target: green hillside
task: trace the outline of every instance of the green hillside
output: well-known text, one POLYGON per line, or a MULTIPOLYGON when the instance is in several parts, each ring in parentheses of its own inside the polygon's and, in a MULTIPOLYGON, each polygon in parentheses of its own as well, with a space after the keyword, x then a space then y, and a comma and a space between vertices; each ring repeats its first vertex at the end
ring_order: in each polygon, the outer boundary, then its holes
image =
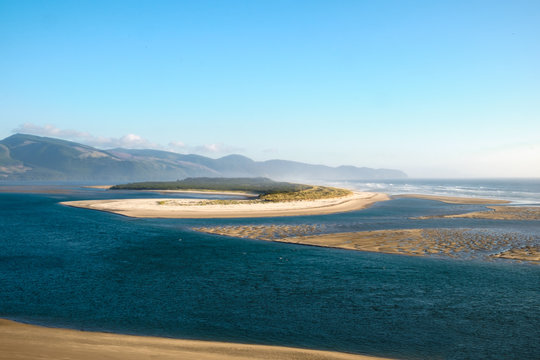
POLYGON ((298 181, 335 180, 347 180, 407 177, 404 173, 398 170, 359 168, 352 166, 333 167, 281 160, 255 161, 244 156, 235 154, 216 159, 194 154, 180 154, 161 150, 143 149, 116 149, 104 150, 66 140, 22 134, 15 134, 0 141, 0 179, 9 180, 57 180, 119 182, 146 181, 168 181, 193 177, 231 177, 238 178, 265 177, 298 181))

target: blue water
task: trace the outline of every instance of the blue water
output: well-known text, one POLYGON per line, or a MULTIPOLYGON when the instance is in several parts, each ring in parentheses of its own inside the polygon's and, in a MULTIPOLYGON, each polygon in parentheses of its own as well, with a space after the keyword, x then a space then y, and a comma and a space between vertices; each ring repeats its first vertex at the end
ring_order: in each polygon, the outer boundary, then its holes
POLYGON ((71 188, 68 193, 40 194, 0 193, 0 317, 54 326, 135 334, 292 346, 413 359, 437 358, 450 359, 488 358, 539 359, 540 353, 540 266, 510 261, 456 260, 367 253, 241 239, 196 233, 190 227, 213 224, 324 224, 327 229, 349 231, 425 226, 430 227, 473 227, 495 231, 511 231, 540 237, 540 222, 501 221, 462 219, 411 220, 409 216, 442 214, 483 208, 479 206, 451 205, 426 200, 400 199, 381 203, 362 211, 323 216, 263 219, 182 220, 172 219, 133 219, 112 214, 60 206, 59 201, 117 196, 134 197, 128 192, 120 194, 94 190, 71 188))

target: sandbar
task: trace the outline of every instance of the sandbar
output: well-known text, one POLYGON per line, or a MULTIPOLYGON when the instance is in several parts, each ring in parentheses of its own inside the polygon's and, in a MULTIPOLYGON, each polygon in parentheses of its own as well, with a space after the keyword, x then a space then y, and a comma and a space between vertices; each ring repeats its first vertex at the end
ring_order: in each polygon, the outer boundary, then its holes
POLYGON ((540 248, 536 239, 532 236, 509 232, 505 233, 458 228, 454 229, 439 228, 433 229, 409 229, 383 230, 337 233, 320 233, 325 231, 325 227, 320 225, 229 225, 227 226, 197 227, 192 230, 212 234, 260 240, 290 243, 313 246, 413 256, 434 256, 456 258, 482 258, 486 259, 501 258, 530 261, 540 261, 540 248))
POLYGON ((471 218, 482 219, 505 220, 525 220, 529 221, 534 220, 540 220, 540 207, 528 207, 506 206, 488 206, 490 210, 473 212, 462 214, 448 215, 442 216, 446 218, 471 218))
POLYGON ((519 248, 514 248, 497 254, 493 256, 497 258, 502 258, 516 260, 522 260, 536 262, 540 262, 540 244, 535 246, 526 246, 519 248))
POLYGON ((372 360, 384 358, 335 352, 283 347, 202 341, 126 335, 52 328, 23 324, 8 320, 0 319, 0 359, 10 360, 15 359, 23 360, 46 359, 76 359, 83 360, 106 359, 128 359, 132 360, 155 359, 232 360, 263 359, 328 360, 372 360))
POLYGON ((125 199, 91 200, 61 202, 61 204, 69 206, 104 211, 137 218, 246 218, 315 215, 329 214, 363 209, 377 202, 391 199, 386 194, 369 192, 355 192, 350 195, 338 198, 299 201, 273 202, 246 200, 236 200, 229 203, 218 203, 202 199, 125 199))
POLYGON ((491 199, 479 198, 459 197, 445 196, 434 195, 414 194, 402 194, 392 196, 392 198, 415 198, 420 199, 440 201, 445 203, 454 204, 503 204, 510 203, 510 201, 504 200, 491 199))

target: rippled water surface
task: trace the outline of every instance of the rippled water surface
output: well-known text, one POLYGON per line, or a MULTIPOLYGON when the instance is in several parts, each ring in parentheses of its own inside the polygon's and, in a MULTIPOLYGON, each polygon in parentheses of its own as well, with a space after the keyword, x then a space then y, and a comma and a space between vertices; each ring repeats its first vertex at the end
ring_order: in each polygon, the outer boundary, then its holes
MULTIPOLYGON (((323 216, 262 219, 204 220, 132 219, 112 214, 60 206, 58 201, 110 197, 108 192, 76 189, 69 193, 36 194, 0 193, 0 316, 35 323, 81 329, 250 343, 275 344, 415 359, 434 358, 457 359, 480 358, 540 359, 540 266, 510 261, 453 260, 368 253, 233 238, 201 234, 191 230, 192 226, 235 224, 323 224, 332 230, 353 231, 419 227, 471 227, 494 231, 510 231, 529 236, 539 236, 539 221, 502 221, 462 219, 409 220, 410 216, 451 213, 464 210, 478 210, 481 206, 450 205, 426 200, 402 199, 381 203, 363 211, 323 216)), ((130 192, 119 196, 134 197, 130 192)))

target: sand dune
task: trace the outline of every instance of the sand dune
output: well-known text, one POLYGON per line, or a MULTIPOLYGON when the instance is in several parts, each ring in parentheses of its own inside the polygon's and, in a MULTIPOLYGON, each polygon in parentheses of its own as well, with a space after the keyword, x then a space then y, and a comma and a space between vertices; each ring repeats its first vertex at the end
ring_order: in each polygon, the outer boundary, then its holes
POLYGON ((116 360, 176 359, 197 360, 245 360, 252 359, 271 360, 284 359, 307 360, 358 360, 383 359, 374 357, 333 352, 282 347, 199 341, 124 335, 51 328, 22 324, 7 320, 0 319, 0 359, 5 360, 67 359, 88 360, 103 359, 116 360))

